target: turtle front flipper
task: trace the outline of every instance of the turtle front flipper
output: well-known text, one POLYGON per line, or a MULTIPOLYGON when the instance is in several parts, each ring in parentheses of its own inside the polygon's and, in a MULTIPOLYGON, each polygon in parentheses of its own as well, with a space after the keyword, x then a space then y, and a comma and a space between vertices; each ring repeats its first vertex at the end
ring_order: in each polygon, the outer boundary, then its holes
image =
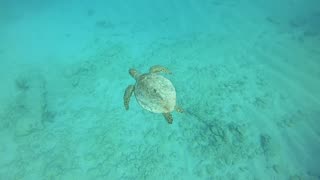
POLYGON ((162 113, 165 118, 169 124, 172 124, 173 120, 173 118, 171 114, 172 113, 162 113))
POLYGON ((124 100, 124 105, 126 110, 130 109, 129 108, 129 105, 130 99, 134 91, 134 85, 130 85, 126 88, 125 93, 123 98, 124 100))
POLYGON ((163 73, 172 74, 170 70, 167 68, 160 65, 155 65, 153 66, 149 69, 150 74, 151 73, 158 73, 162 72, 163 73))

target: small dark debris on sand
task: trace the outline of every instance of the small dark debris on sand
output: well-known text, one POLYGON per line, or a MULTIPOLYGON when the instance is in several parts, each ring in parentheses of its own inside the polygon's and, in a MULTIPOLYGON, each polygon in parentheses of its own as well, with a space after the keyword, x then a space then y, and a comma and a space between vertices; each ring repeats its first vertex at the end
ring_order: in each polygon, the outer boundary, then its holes
POLYGON ((101 20, 96 22, 96 26, 100 28, 105 28, 105 29, 109 28, 113 28, 115 26, 110 22, 105 20, 101 20))
POLYGON ((96 13, 95 12, 93 9, 89 9, 88 11, 87 9, 87 16, 91 17, 92 16, 96 13))

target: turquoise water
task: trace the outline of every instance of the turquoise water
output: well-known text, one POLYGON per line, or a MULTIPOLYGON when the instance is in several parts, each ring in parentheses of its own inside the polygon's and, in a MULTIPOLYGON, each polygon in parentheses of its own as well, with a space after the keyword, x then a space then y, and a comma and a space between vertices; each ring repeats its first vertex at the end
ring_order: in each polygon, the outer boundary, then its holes
POLYGON ((223 0, 125 1, 120 0, 98 1, 18 1, 0 0, 0 180, 32 180, 57 179, 76 180, 121 179, 183 180, 212 179, 305 180, 320 179, 320 124, 320 2, 316 0, 283 0, 275 1, 223 0), (169 79, 175 87, 177 103, 185 112, 172 112, 173 124, 168 124, 163 115, 149 112, 141 107, 135 97, 131 98, 128 112, 124 107, 123 97, 126 87, 136 82, 127 72, 132 67, 143 73, 147 73, 152 65, 161 65, 169 69, 173 74, 159 74, 169 79))

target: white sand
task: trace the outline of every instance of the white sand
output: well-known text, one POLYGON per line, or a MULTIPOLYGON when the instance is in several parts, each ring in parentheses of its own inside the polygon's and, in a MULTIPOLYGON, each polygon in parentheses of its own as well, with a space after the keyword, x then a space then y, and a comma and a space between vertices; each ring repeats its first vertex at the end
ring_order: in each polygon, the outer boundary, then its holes
POLYGON ((283 0, 277 4, 259 2, 207 1, 201 7, 195 0, 187 3, 177 2, 149 3, 141 1, 129 4, 122 2, 106 4, 98 1, 94 4, 73 2, 22 4, 18 6, 2 2, 0 10, 0 83, 0 179, 197 179, 319 179, 320 135, 319 127, 320 105, 320 25, 314 18, 319 17, 318 2, 309 0, 303 3, 290 1, 290 5, 283 0), (174 122, 169 126, 161 115, 148 112, 140 107, 133 97, 130 103, 130 110, 126 112, 123 106, 123 94, 127 85, 135 83, 128 73, 129 68, 134 67, 145 73, 153 64, 160 64, 169 68, 174 75, 166 75, 176 87, 178 102, 187 112, 181 114, 173 112, 174 122))

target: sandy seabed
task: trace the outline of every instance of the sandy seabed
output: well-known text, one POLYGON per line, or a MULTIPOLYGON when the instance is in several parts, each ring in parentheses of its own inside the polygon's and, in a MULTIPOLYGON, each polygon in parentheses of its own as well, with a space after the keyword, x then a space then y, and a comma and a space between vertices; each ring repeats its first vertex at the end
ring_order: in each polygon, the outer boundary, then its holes
MULTIPOLYGON (((33 32, 46 20, 42 17, 32 18, 13 16, 10 20, 3 22, 6 28, 0 30, 7 44, 0 44, 1 74, 0 121, 0 179, 204 179, 319 179, 319 171, 320 134, 318 121, 320 114, 320 49, 320 34, 299 21, 289 22, 260 14, 246 18, 232 14, 223 20, 213 19, 217 24, 206 30, 180 33, 171 37, 170 28, 174 29, 175 19, 161 18, 157 19, 155 29, 153 24, 132 24, 121 21, 105 20, 95 8, 84 9, 83 16, 88 19, 78 25, 61 22, 66 28, 56 28, 58 20, 53 20, 46 33, 39 31, 41 37, 50 34, 50 38, 42 40, 38 39, 28 47, 28 42, 34 39, 18 28, 28 25, 27 31, 33 32), (148 112, 140 107, 133 97, 130 103, 130 110, 126 112, 123 106, 123 94, 127 85, 135 83, 128 73, 128 69, 133 67, 142 72, 147 72, 150 66, 160 64, 169 68, 174 74, 165 76, 176 86, 178 104, 186 111, 181 114, 173 111, 174 120, 172 125, 168 124, 161 115, 148 112), (169 28, 168 32, 156 32, 157 28, 169 28), (77 31, 78 26, 87 27, 77 31), (21 44, 13 40, 22 40, 21 44)), ((217 11, 211 14, 221 17, 226 14, 226 8, 243 9, 240 5, 228 1, 224 3, 210 3, 217 11)), ((53 10, 43 14, 49 17, 55 16, 53 10)), ((254 11, 245 11, 248 15, 254 11)))

